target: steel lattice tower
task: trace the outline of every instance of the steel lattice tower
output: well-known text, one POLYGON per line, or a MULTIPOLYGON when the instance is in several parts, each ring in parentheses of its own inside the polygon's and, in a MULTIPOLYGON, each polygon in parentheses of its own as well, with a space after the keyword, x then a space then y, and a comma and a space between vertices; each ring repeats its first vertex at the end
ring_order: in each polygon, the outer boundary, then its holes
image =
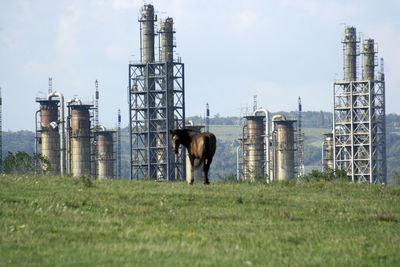
POLYGON ((377 77, 375 74, 376 58, 376 50, 374 44, 374 40, 370 39, 364 40, 361 52, 362 56, 362 78, 357 80, 357 71, 358 41, 356 35, 356 30, 353 26, 345 29, 345 35, 342 42, 344 47, 344 80, 334 82, 333 87, 333 98, 334 108, 333 117, 334 169, 345 170, 349 177, 355 182, 379 184, 386 184, 386 159, 385 106, 385 83, 383 73, 377 77))
POLYGON ((152 5, 144 5, 141 12, 140 22, 141 50, 141 62, 136 64, 129 64, 129 109, 130 141, 131 179, 183 180, 185 176, 185 153, 182 149, 176 157, 172 152, 172 147, 170 141, 170 130, 184 125, 185 114, 184 97, 184 64, 173 60, 173 49, 174 45, 173 38, 173 22, 171 18, 167 18, 162 24, 159 33, 161 37, 161 62, 155 62, 154 47, 154 23, 157 19, 152 5))

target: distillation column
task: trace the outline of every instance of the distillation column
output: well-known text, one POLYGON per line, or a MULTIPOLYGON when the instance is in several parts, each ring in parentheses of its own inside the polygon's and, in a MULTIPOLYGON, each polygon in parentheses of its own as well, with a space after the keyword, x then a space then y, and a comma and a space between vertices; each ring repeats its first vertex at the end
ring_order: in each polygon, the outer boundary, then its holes
POLYGON ((358 42, 356 36, 356 28, 354 27, 346 27, 345 32, 344 39, 342 40, 344 52, 344 80, 347 81, 355 81, 357 77, 357 44, 358 42))
POLYGON ((165 77, 162 82, 164 92, 162 98, 161 103, 164 108, 162 118, 165 119, 158 127, 162 133, 158 133, 157 146, 159 149, 157 152, 158 164, 162 163, 158 169, 157 176, 158 179, 165 179, 169 177, 163 177, 167 172, 166 168, 175 161, 171 148, 168 147, 168 131, 174 129, 174 112, 173 108, 174 104, 173 85, 174 85, 173 76, 173 61, 174 45, 173 36, 174 32, 173 27, 173 19, 170 17, 161 22, 161 26, 159 32, 161 36, 161 60, 165 65, 163 69, 165 77), (164 158, 171 163, 169 164, 165 164, 164 158), (169 149, 169 153, 166 153, 168 148, 169 149))
MULTIPOLYGON (((153 5, 149 4, 143 6, 140 20, 141 28, 142 63, 149 65, 145 68, 145 82, 144 90, 147 91, 147 95, 151 95, 155 89, 154 78, 153 80, 154 72, 153 67, 148 63, 153 63, 155 60, 155 52, 154 48, 155 40, 155 25, 156 19, 153 5)), ((147 175, 150 179, 153 172, 154 174, 154 167, 152 164, 152 157, 151 148, 152 148, 157 146, 154 133, 157 129, 156 120, 158 115, 154 111, 155 103, 154 98, 150 96, 151 97, 145 97, 145 108, 144 112, 145 120, 145 127, 148 131, 148 135, 145 137, 144 144, 147 148, 145 152, 145 157, 149 166, 147 175)))
POLYGON ((362 76, 362 80, 374 81, 375 67, 376 66, 375 59, 375 54, 376 54, 374 46, 374 40, 372 39, 367 39, 363 41, 363 48, 361 52, 363 56, 363 65, 362 76))

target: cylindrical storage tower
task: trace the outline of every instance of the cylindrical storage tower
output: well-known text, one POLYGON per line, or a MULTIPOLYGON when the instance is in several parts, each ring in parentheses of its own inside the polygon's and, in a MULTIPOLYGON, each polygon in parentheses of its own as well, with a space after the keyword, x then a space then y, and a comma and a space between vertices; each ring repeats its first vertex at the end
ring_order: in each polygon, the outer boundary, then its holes
POLYGON ((58 101, 50 100, 44 100, 40 102, 40 117, 41 135, 40 133, 41 141, 41 154, 45 157, 50 161, 50 169, 49 174, 55 175, 60 173, 60 137, 58 123, 58 101))
POLYGON ((333 133, 328 133, 324 134, 324 149, 323 154, 324 152, 323 159, 323 169, 325 170, 332 169, 334 168, 333 163, 333 133))
POLYGON ((294 128, 293 126, 296 121, 294 120, 288 120, 282 115, 280 115, 280 118, 278 117, 273 118, 273 123, 275 124, 276 138, 276 147, 275 151, 276 155, 276 176, 273 178, 276 180, 295 179, 295 170, 294 153, 295 149, 294 144, 294 128))
POLYGON ((142 25, 142 34, 141 39, 142 37, 143 61, 145 63, 154 62, 155 58, 154 53, 154 39, 155 35, 154 28, 154 23, 156 20, 154 14, 154 9, 153 5, 147 4, 142 8, 141 17, 139 21, 142 25))
POLYGON ((98 172, 97 170, 98 179, 113 178, 114 174, 114 169, 113 146, 113 131, 100 131, 96 133, 97 149, 97 164, 98 172))
POLYGON ((71 171, 73 176, 79 176, 90 175, 90 122, 90 118, 89 109, 93 106, 89 105, 71 105, 71 146, 71 171))
POLYGON ((374 40, 372 39, 368 39, 363 41, 363 48, 361 52, 362 55, 363 53, 363 64, 362 79, 364 80, 368 80, 372 81, 374 80, 375 66, 376 66, 375 59, 375 55, 374 40))
POLYGON ((247 137, 244 141, 244 158, 243 175, 245 180, 250 179, 250 181, 254 181, 258 178, 259 179, 264 177, 265 149, 264 151, 265 129, 264 120, 264 116, 256 116, 252 115, 250 116, 246 116, 247 122, 247 137))
POLYGON ((344 47, 343 46, 344 52, 344 80, 347 81, 355 81, 357 78, 357 45, 356 28, 354 27, 347 27, 345 30, 344 38, 342 42, 344 47))

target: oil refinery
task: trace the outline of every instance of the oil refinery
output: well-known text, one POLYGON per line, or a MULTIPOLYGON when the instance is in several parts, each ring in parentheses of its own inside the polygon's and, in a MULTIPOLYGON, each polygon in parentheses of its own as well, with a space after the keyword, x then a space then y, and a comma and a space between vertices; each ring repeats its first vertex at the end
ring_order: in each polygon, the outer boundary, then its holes
MULTIPOLYGON (((174 51, 176 47, 174 21, 171 17, 159 20, 152 4, 145 4, 142 8, 138 19, 140 31, 140 60, 129 62, 128 90, 130 179, 148 179, 160 181, 181 181, 187 179, 190 171, 184 148, 176 156, 171 150, 170 131, 176 128, 192 128, 199 132, 203 130, 209 131, 210 117, 209 103, 206 104, 205 125, 198 125, 185 121, 185 76, 184 65, 174 51)), ((321 162, 322 170, 344 170, 352 181, 364 183, 386 184, 385 78, 383 68, 383 58, 378 63, 376 42, 372 39, 359 40, 355 27, 346 27, 343 36, 343 79, 333 81, 333 117, 332 130, 325 133, 321 148, 321 162)), ((99 99, 98 80, 95 81, 95 95, 93 103, 84 103, 79 99, 73 98, 65 102, 63 95, 59 92, 53 92, 50 78, 48 96, 35 99, 40 107, 36 114, 36 151, 41 153, 50 160, 51 167, 50 174, 55 174, 79 176, 90 175, 99 179, 121 177, 121 116, 118 110, 118 125, 116 129, 108 129, 99 124, 99 99)), ((244 114, 237 152, 237 178, 250 181, 263 180, 269 182, 296 178, 305 174, 304 159, 305 155, 304 148, 305 135, 302 126, 302 104, 299 96, 297 117, 289 118, 282 114, 272 115, 267 109, 257 108, 257 99, 255 95, 253 112, 244 114)), ((201 171, 194 176, 201 176, 201 171)))

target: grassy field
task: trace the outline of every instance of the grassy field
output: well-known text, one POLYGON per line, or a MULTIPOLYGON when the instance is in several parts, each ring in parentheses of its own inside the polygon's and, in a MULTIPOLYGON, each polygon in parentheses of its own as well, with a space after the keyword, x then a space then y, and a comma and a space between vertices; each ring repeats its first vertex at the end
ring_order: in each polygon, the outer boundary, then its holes
POLYGON ((342 182, 251 184, 213 184, 206 186, 198 183, 192 186, 182 183, 133 182, 127 181, 94 181, 83 179, 48 177, 0 176, 0 265, 21 266, 29 265, 40 266, 68 265, 93 266, 101 265, 128 266, 279 266, 283 265, 310 266, 400 266, 400 188, 356 185, 342 182))

